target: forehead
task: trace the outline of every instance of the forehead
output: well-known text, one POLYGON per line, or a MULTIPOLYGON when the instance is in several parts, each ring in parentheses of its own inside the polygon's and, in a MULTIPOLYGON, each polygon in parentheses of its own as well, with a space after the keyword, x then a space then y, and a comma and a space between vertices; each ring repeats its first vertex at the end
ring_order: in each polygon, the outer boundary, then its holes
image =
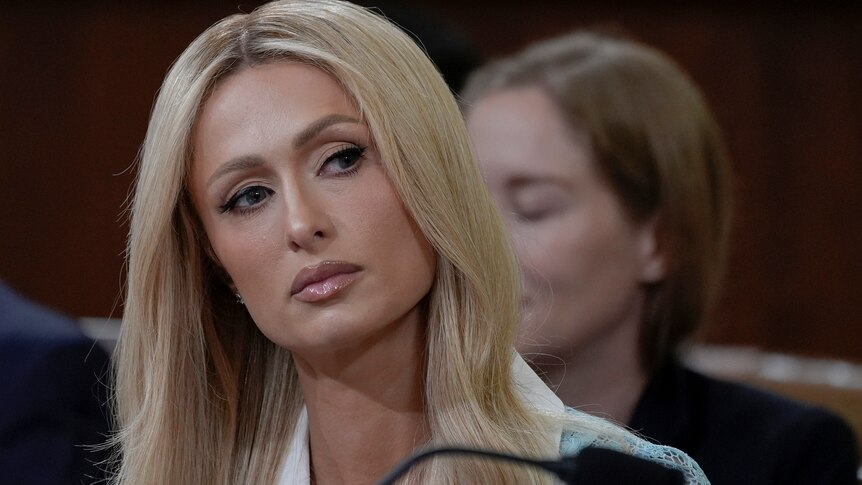
POLYGON ((191 141, 193 146, 192 177, 215 168, 211 166, 231 158, 250 154, 271 155, 289 148, 287 141, 324 115, 344 115, 356 119, 360 118, 352 99, 333 76, 319 68, 304 63, 285 61, 279 61, 241 69, 218 82, 209 97, 204 103, 194 126, 191 141), (269 150, 273 153, 262 153, 269 150))
POLYGON ((196 124, 196 128, 208 128, 227 117, 234 120, 252 117, 257 118, 266 113, 288 115, 299 115, 308 110, 343 110, 356 112, 351 98, 333 76, 321 69, 305 63, 289 61, 277 61, 242 69, 229 75, 218 82, 203 106, 196 124))
POLYGON ((591 159, 589 139, 585 134, 574 129, 566 123, 553 101, 540 87, 530 86, 505 89, 493 92, 479 99, 468 113, 467 121, 478 159, 489 179, 499 176, 570 176, 574 170, 579 170, 591 159))

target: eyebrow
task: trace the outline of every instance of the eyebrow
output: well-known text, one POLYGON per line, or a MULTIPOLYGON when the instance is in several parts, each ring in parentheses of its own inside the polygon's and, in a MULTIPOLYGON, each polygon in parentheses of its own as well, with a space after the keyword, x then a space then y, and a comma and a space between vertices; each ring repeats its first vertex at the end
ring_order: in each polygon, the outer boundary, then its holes
POLYGON ((209 187, 218 179, 228 174, 236 171, 245 170, 258 167, 263 165, 264 161, 260 156, 254 155, 247 155, 235 158, 223 165, 212 175, 207 183, 207 187, 209 187))
POLYGON ((325 129, 332 125, 340 123, 353 123, 357 124, 362 123, 358 119, 342 114, 334 114, 325 116, 312 123, 294 137, 293 148, 298 149, 309 142, 325 129))
MULTIPOLYGON (((312 140, 324 130, 330 126, 341 123, 352 123, 359 124, 361 121, 353 117, 341 114, 333 114, 322 117, 310 124, 295 136, 292 145, 294 149, 299 149, 312 140)), ((262 166, 265 162, 263 158, 258 155, 245 155, 233 159, 223 165, 212 175, 207 183, 207 187, 211 186, 216 180, 230 173, 237 171, 250 169, 262 166)))
POLYGON ((506 183, 507 188, 515 190, 530 186, 538 186, 547 185, 558 186, 566 189, 571 188, 571 182, 561 177, 554 175, 519 175, 509 179, 506 183))

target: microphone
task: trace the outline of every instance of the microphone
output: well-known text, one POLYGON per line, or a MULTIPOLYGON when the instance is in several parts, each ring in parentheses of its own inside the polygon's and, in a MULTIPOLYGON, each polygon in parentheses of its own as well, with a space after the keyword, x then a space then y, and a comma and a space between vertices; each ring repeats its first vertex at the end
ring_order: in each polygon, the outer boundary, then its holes
POLYGON ((558 475, 566 484, 573 485, 601 484, 606 485, 626 485, 634 483, 640 483, 660 485, 685 485, 685 479, 681 471, 652 461, 605 448, 589 447, 581 451, 578 455, 560 460, 560 462, 575 461, 572 465, 568 467, 566 475, 558 475))
POLYGON ((391 485, 417 463, 436 455, 470 455, 540 468, 555 475, 567 485, 627 485, 633 483, 645 483, 657 485, 684 485, 685 481, 681 472, 651 461, 609 449, 596 447, 587 447, 577 455, 564 457, 559 460, 536 460, 487 450, 455 447, 442 447, 429 449, 415 453, 403 461, 379 481, 376 485, 391 485))

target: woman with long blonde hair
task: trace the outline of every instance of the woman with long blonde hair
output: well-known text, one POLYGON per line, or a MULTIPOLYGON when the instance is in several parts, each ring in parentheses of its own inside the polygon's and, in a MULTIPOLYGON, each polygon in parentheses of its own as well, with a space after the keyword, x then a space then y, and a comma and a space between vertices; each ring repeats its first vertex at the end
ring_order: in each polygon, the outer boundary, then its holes
MULTIPOLYGON (((126 303, 117 357, 116 408, 120 462, 117 484, 369 483, 419 447, 446 444, 488 448, 525 456, 550 457, 598 443, 657 459, 684 471, 692 482, 706 483, 694 462, 674 450, 651 448, 616 427, 565 409, 511 349, 518 313, 517 271, 501 224, 480 180, 457 104, 431 62, 405 34, 377 15, 345 2, 275 1, 247 14, 228 17, 200 35, 175 62, 158 94, 141 155, 131 212, 126 303)), ((540 472, 488 462, 438 459, 412 471, 410 483, 548 483, 551 479, 540 472)))

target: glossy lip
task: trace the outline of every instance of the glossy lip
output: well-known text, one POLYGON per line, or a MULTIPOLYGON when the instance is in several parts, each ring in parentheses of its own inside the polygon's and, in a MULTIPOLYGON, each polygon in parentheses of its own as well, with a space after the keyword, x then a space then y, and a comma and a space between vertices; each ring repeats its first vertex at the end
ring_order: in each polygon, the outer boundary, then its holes
POLYGON ((318 264, 303 268, 296 276, 291 287, 290 293, 292 297, 300 301, 309 302, 317 302, 329 299, 351 284, 356 278, 356 274, 362 269, 358 266, 350 263, 338 261, 325 261, 318 264))

